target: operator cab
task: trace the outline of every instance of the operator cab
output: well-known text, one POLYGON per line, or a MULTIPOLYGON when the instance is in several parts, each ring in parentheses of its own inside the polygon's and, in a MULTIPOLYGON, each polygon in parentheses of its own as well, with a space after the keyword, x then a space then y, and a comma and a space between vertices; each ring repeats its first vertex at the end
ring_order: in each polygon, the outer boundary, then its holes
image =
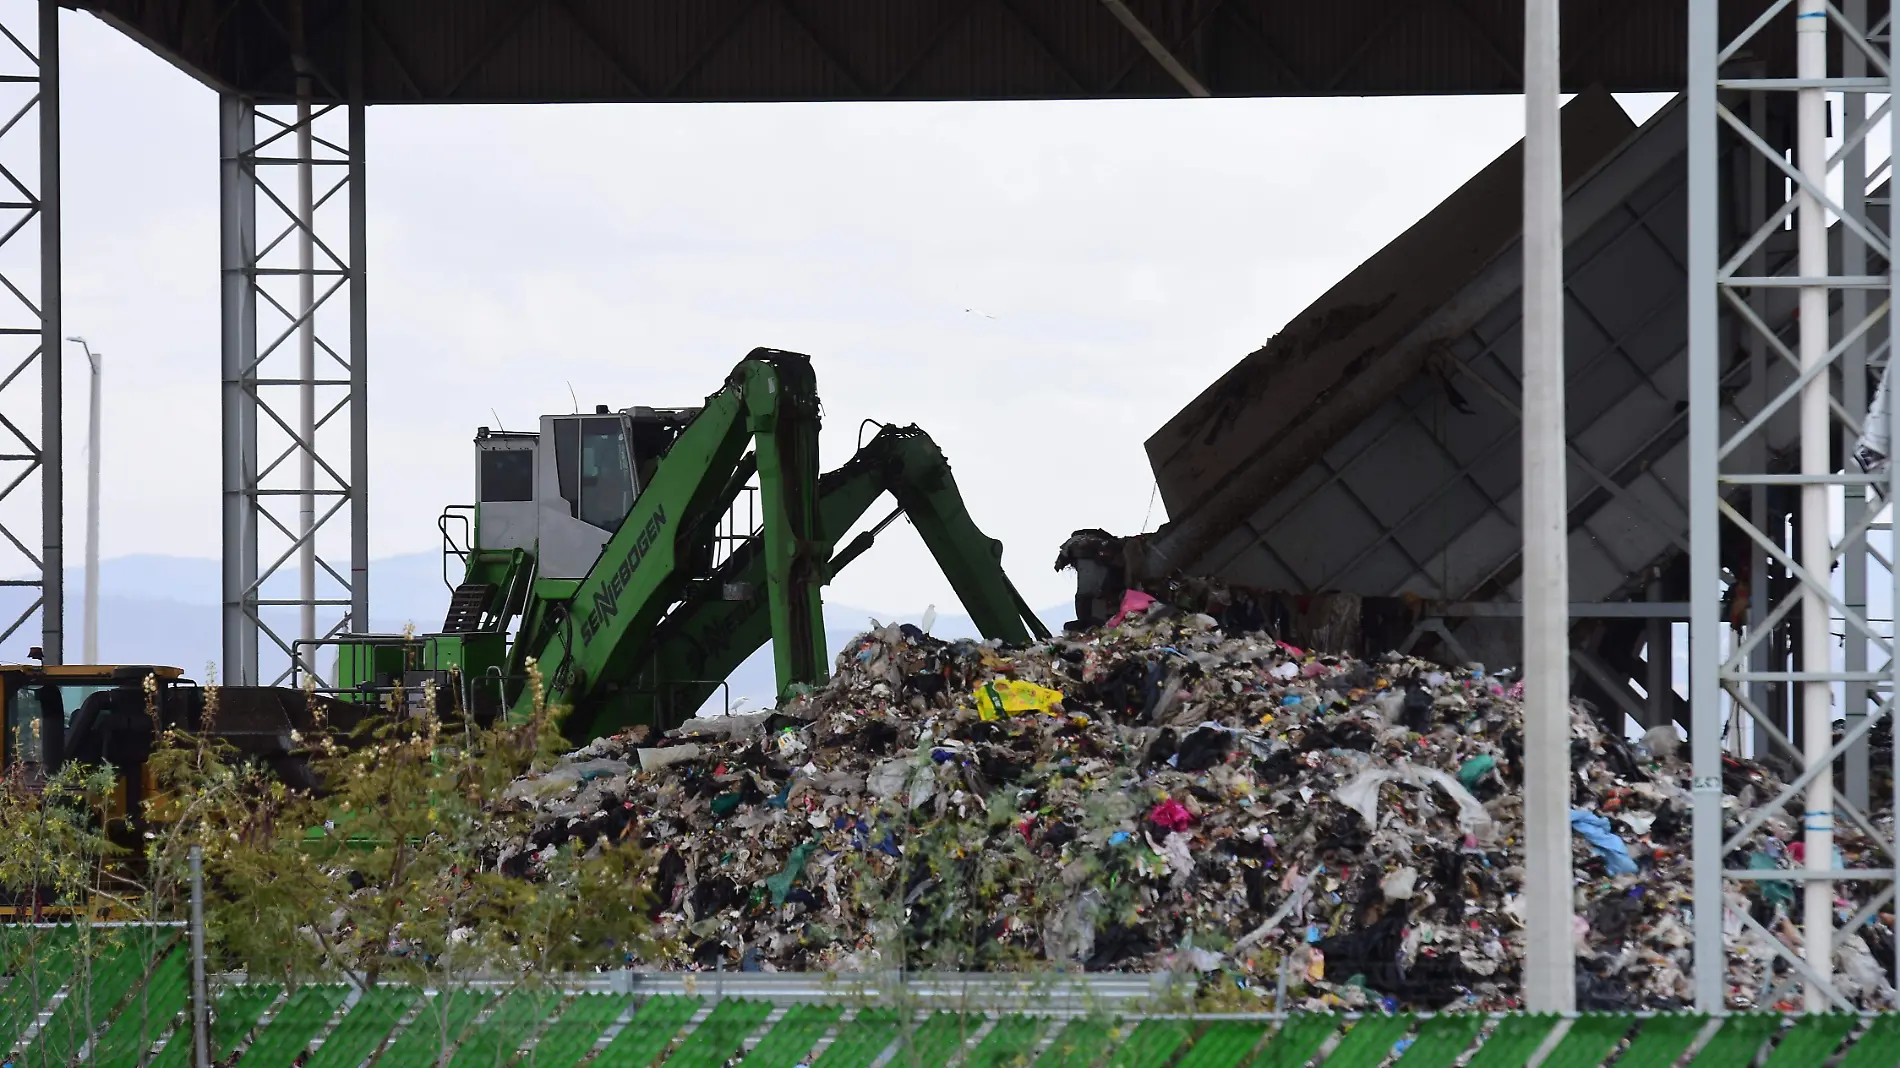
POLYGON ((670 446, 699 409, 660 409, 638 407, 612 412, 603 404, 591 415, 541 416, 538 433, 477 430, 478 496, 473 547, 477 549, 522 549, 535 553, 539 578, 580 579, 587 575, 607 541, 624 520, 670 446))

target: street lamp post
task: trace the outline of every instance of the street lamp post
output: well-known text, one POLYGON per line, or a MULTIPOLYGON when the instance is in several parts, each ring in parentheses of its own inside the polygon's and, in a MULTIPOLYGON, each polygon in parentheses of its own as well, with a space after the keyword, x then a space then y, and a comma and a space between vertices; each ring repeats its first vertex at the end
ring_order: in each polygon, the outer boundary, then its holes
POLYGON ((87 531, 85 570, 83 640, 83 664, 98 665, 99 515, 100 448, 101 427, 100 423, 102 354, 93 352, 83 337, 73 336, 66 339, 81 346, 90 364, 87 491, 86 517, 87 531))

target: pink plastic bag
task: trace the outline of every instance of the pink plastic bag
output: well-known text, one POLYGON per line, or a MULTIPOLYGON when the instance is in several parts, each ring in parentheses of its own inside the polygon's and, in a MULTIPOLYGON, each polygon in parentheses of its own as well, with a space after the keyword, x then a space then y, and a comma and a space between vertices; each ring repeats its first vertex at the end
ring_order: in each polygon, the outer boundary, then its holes
POLYGON ((1189 810, 1177 800, 1169 798, 1154 806, 1149 815, 1149 820, 1157 825, 1176 832, 1185 831, 1194 819, 1189 810))
POLYGON ((1107 622, 1109 627, 1119 626, 1129 615, 1143 612, 1156 602, 1156 598, 1142 591, 1131 589, 1125 591, 1120 606, 1120 611, 1107 622))

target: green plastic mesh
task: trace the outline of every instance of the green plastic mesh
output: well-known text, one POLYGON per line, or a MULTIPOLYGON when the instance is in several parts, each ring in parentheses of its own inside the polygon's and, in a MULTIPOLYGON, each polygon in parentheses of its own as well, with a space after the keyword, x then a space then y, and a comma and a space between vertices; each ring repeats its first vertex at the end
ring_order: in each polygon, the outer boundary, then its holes
POLYGON ((541 1034, 533 1049, 533 1068, 573 1068, 592 1050, 606 1030, 627 1008, 629 1000, 626 996, 601 994, 583 994, 570 1001, 556 1021, 541 1034))
POLYGON ((1189 1034, 1187 1026, 1179 1020, 1144 1020, 1118 1045, 1114 1046, 1109 1064, 1110 1068, 1162 1068, 1170 1062, 1179 1048, 1187 1041, 1189 1034))
POLYGON ((1251 1052, 1266 1032, 1266 1025, 1259 1023, 1222 1021, 1210 1024, 1195 1040, 1193 1045, 1178 1063, 1180 1068, 1236 1068, 1251 1052))
POLYGON ((791 1068, 804 1061, 823 1036, 843 1014, 841 1006, 794 1005, 768 1032, 742 1062, 742 1068, 791 1068))
POLYGON ((837 1037, 816 1062, 813 1068, 868 1068, 895 1040, 898 1030, 899 1017, 895 1011, 884 1009, 860 1010, 853 1019, 842 1027, 837 1037))
POLYGON ((1085 1017, 1072 1020, 1061 1029, 1035 1063, 1035 1068, 1090 1068, 1105 1061, 1114 1029, 1113 1021, 1099 1017, 1085 1017))
POLYGON ((676 1051, 664 1062, 671 1068, 722 1068, 726 1061, 741 1049, 744 1041, 762 1025, 772 1010, 768 1002, 736 999, 727 999, 718 1003, 709 1017, 690 1032, 676 1051))
POLYGON ((372 990, 361 996, 342 1018, 307 1063, 307 1068, 357 1068, 380 1046, 416 998, 416 993, 410 989, 385 987, 372 990))
POLYGON ((1530 1059, 1548 1037, 1559 1021, 1558 1017, 1547 1015, 1521 1015, 1503 1018, 1484 1039, 1466 1068, 1525 1068, 1530 1059))
POLYGON ((1042 1018, 1018 1014, 1003 1016, 963 1062, 964 1068, 1007 1068, 1018 1065, 1026 1065, 1043 1030, 1045 1022, 1042 1018))
POLYGON ((652 997, 642 1003, 632 1018, 610 1042, 594 1063, 594 1068, 646 1068, 669 1047, 681 1028, 693 1018, 700 1006, 700 999, 674 996, 652 997))

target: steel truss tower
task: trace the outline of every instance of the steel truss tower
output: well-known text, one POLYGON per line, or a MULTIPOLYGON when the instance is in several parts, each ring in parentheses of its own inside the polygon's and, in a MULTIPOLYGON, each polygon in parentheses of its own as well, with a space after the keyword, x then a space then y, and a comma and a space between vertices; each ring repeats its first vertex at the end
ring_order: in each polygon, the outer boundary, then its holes
MULTIPOLYGON (((12 0, 0 9, 0 148, 0 577, 0 585, 24 594, 0 602, 0 643, 6 643, 38 614, 41 626, 39 641, 47 664, 63 662, 62 468, 58 6, 51 0, 12 0), (40 529, 38 551, 29 546, 36 502, 40 529)), ((7 655, 17 660, 26 650, 9 648, 7 655)))
POLYGON ((1866 0, 1761 0, 1746 23, 1720 21, 1717 0, 1691 0, 1689 16, 1689 407, 1691 426, 1691 702, 1694 816, 1695 984, 1699 1010, 1728 1009, 1726 934, 1784 958, 1803 985, 1809 1010, 1851 1008, 1832 983, 1833 951, 1894 899, 1893 875, 1900 846, 1871 819, 1865 742, 1874 726, 1890 716, 1899 669, 1889 627, 1867 617, 1869 560, 1883 568, 1900 601, 1900 571, 1867 542, 1884 507, 1868 491, 1892 499, 1900 466, 1878 476, 1863 475, 1851 456, 1866 413, 1868 369, 1883 366, 1894 336, 1885 160, 1873 158, 1900 124, 1892 104, 1894 60, 1886 17, 1869 26, 1866 0), (1758 757, 1781 762, 1793 772, 1782 795, 1748 810, 1724 809, 1723 748, 1739 748, 1746 722, 1758 757), (1769 878, 1803 885, 1802 952, 1791 951, 1736 903, 1744 882, 1769 878), (1798 799, 1804 857, 1798 870, 1730 870, 1725 859, 1798 799), (1750 66, 1750 42, 1777 32, 1797 35, 1797 76, 1769 78, 1750 66), (1858 830, 1880 844, 1879 859, 1846 869, 1833 843, 1836 828, 1858 830), (1837 916, 1832 887, 1846 881, 1886 883, 1864 908, 1837 916), (1836 795, 1833 770, 1844 762, 1846 790, 1836 795), (1845 716, 1844 733, 1834 737, 1835 715, 1845 716), (1830 106, 1842 117, 1830 135, 1830 106))
MULTIPOLYGON (((299 93, 291 100, 268 100, 228 93, 220 97, 220 156, 222 305, 223 677, 228 684, 277 684, 289 678, 296 658, 312 673, 319 663, 301 640, 367 630, 367 470, 364 119, 360 47, 340 72, 297 60, 299 93)), ((281 27, 295 49, 302 27, 281 27)))

